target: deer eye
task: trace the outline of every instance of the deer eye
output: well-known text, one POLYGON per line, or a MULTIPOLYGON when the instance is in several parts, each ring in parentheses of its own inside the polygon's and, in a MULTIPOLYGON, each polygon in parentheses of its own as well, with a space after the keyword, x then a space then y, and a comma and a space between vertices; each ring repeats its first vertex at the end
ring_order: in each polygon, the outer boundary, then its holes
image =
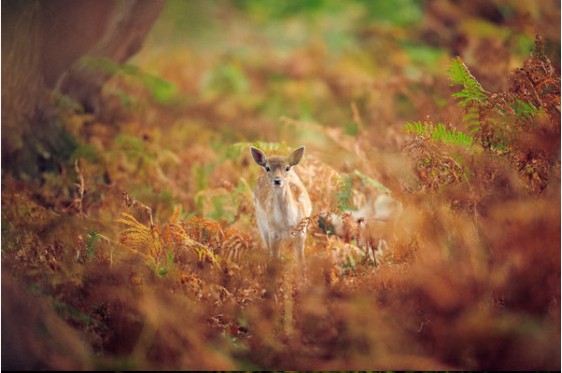
POLYGON ((265 166, 265 170, 268 172, 270 172, 270 167, 269 166, 265 166))
POLYGON ((290 166, 286 166, 285 171, 289 172, 288 171, 290 170, 290 166))

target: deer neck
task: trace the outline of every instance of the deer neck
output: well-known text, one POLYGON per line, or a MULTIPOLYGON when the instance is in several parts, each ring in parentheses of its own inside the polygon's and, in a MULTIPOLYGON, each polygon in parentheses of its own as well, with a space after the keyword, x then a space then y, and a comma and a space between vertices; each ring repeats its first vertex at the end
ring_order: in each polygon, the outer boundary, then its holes
POLYGON ((277 188, 273 187, 274 191, 274 193, 273 193, 276 204, 281 206, 283 205, 290 204, 294 203, 293 199, 293 195, 291 191, 291 189, 288 182, 280 188, 277 188))
POLYGON ((289 183, 288 183, 274 192, 274 205, 276 210, 276 215, 280 217, 286 224, 291 225, 295 225, 296 223, 298 211, 297 204, 294 197, 290 187, 289 183))

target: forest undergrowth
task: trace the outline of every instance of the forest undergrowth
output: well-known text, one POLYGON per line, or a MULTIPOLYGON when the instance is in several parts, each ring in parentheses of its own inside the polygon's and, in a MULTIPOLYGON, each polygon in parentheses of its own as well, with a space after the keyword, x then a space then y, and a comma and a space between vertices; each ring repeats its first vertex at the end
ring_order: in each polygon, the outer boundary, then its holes
MULTIPOLYGON (((392 49, 394 28, 368 29, 360 36, 362 45, 389 52, 386 66, 374 52, 336 55, 318 40, 299 48, 278 50, 241 27, 229 25, 240 40, 258 43, 274 63, 265 62, 253 49, 236 45, 229 50, 197 55, 195 47, 166 49, 153 41, 131 65, 115 66, 104 60, 99 63, 114 75, 104 88, 102 111, 89 114, 62 95, 52 94, 58 118, 79 143, 71 159, 32 183, 2 174, 2 365, 22 369, 172 369, 225 370, 471 369, 526 370, 560 369, 560 66, 539 35, 514 69, 492 64, 472 67, 466 60, 428 49, 408 56, 399 48, 392 49), (311 197, 314 212, 300 227, 306 226, 307 282, 298 282, 290 251, 274 264, 266 255, 255 221, 251 191, 262 170, 252 160, 248 148, 253 145, 269 153, 287 154, 300 145, 307 146, 303 161, 296 168, 311 197), (377 201, 387 201, 393 214, 386 222, 354 217, 381 208, 377 201), (473 71, 487 71, 482 82, 473 71), (496 76, 505 83, 487 86, 496 76), (426 65, 415 58, 421 56, 430 60, 426 65)), ((487 36, 468 34, 472 38, 495 45, 487 36)), ((342 15, 351 24, 354 12, 342 15)))

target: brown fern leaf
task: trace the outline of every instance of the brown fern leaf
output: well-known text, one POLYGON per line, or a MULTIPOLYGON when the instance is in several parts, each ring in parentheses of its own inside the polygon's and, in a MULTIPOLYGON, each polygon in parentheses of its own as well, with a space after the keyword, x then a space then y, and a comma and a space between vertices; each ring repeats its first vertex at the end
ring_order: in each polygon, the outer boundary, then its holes
POLYGON ((551 118, 554 123, 560 123, 560 80, 549 58, 545 53, 542 38, 538 34, 535 41, 535 49, 531 58, 525 61, 524 66, 515 70, 510 77, 510 83, 509 92, 522 101, 533 103, 537 107, 542 107, 551 118))
MULTIPOLYGON (((166 251, 173 251, 186 247, 192 249, 200 262, 208 261, 214 265, 212 266, 220 267, 219 262, 212 249, 201 243, 191 238, 180 224, 168 223, 163 226, 148 227, 139 222, 131 215, 127 213, 121 213, 122 218, 115 220, 127 226, 122 232, 120 239, 123 246, 136 252, 146 256, 156 263, 160 261, 166 251)), ((175 219, 173 214, 172 220, 175 219)))
POLYGON ((185 287, 187 291, 194 294, 197 298, 201 298, 205 287, 205 283, 200 278, 195 275, 191 273, 188 274, 183 272, 180 276, 180 280, 181 284, 185 287))
POLYGON ((403 147, 414 160, 414 169, 422 185, 429 190, 434 191, 438 191, 442 186, 461 183, 464 172, 463 168, 451 157, 447 155, 444 149, 447 149, 443 145, 439 146, 423 135, 419 135, 413 139, 405 142, 403 147))
POLYGON ((166 223, 161 229, 161 240, 166 246, 174 248, 181 244, 185 242, 185 240, 189 238, 185 230, 181 225, 173 223, 166 223))
POLYGON ((219 252, 220 256, 228 261, 240 265, 244 263, 244 259, 252 248, 251 242, 248 236, 242 233, 236 232, 227 232, 227 238, 223 241, 219 252))
POLYGON ((173 213, 169 220, 169 223, 174 224, 178 223, 180 213, 180 209, 179 206, 176 206, 174 209, 173 213))
POLYGON ((312 222, 314 218, 315 217, 305 217, 297 224, 291 233, 292 236, 296 236, 301 234, 305 232, 308 227, 312 222))
POLYGON ((218 222, 198 217, 193 217, 188 221, 187 228, 187 233, 190 238, 206 246, 210 247, 214 250, 218 250, 221 246, 222 242, 224 239, 224 234, 222 228, 218 222))

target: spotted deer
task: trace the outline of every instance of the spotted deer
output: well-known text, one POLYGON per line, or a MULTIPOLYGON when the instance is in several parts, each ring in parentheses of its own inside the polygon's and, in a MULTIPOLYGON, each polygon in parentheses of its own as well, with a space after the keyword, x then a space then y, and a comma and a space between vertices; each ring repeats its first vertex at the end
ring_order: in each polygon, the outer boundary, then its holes
POLYGON ((287 157, 274 155, 269 157, 262 151, 251 146, 251 154, 256 163, 264 169, 264 173, 260 176, 254 190, 254 203, 258 227, 265 245, 271 256, 278 258, 280 254, 281 242, 292 242, 297 260, 304 268, 304 250, 306 234, 306 228, 305 219, 310 216, 312 209, 311 200, 302 182, 293 169, 302 159, 305 148, 302 146, 295 150, 287 157))

